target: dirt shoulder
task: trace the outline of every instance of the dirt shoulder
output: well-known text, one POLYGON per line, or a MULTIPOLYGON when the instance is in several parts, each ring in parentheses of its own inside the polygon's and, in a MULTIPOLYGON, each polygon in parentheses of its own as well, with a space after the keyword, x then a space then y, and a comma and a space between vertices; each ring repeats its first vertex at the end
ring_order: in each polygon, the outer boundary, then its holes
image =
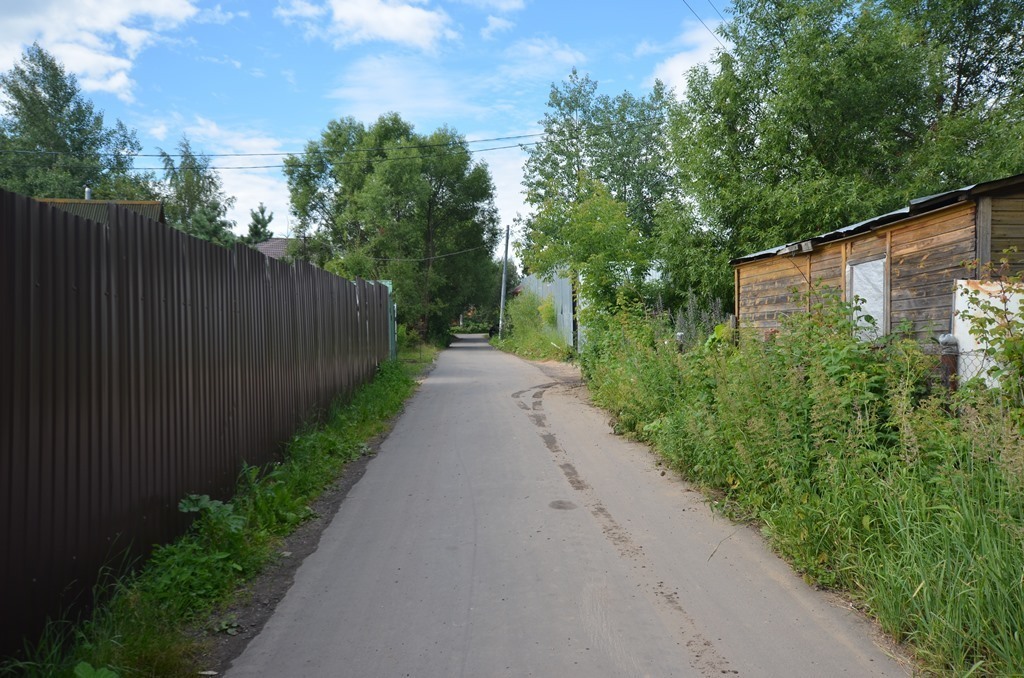
POLYGON ((250 641, 258 634, 292 585, 296 571, 306 557, 316 550, 324 530, 334 517, 350 490, 362 476, 380 444, 382 436, 371 444, 369 452, 346 465, 340 475, 311 506, 315 517, 305 522, 282 542, 276 559, 267 565, 261 574, 249 582, 238 592, 235 601, 210 617, 203 628, 195 631, 205 636, 206 649, 197 662, 197 667, 207 675, 220 675, 227 671, 233 659, 240 655, 250 641))
MULTIPOLYGON (((242 653, 250 641, 258 635, 294 582, 295 573, 308 555, 316 551, 323 533, 338 511, 351 489, 363 476, 371 459, 375 457, 394 424, 403 413, 404 409, 391 419, 385 431, 368 441, 365 454, 346 464, 339 475, 310 506, 314 517, 303 523, 279 545, 277 557, 265 567, 263 571, 238 591, 233 601, 210 616, 202 626, 195 629, 195 633, 203 638, 204 650, 195 663, 202 675, 220 675, 226 672, 234 659, 242 653)), ((434 367, 430 364, 416 379, 420 383, 434 367)))

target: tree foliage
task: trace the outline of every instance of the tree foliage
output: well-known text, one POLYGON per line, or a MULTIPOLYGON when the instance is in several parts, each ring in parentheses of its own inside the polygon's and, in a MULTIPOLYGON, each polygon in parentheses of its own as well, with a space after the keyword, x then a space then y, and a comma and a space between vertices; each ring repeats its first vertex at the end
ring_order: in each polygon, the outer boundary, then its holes
POLYGON ((177 147, 177 154, 173 155, 161 149, 160 154, 164 170, 164 178, 160 188, 161 197, 164 202, 165 216, 168 224, 189 234, 225 246, 233 244, 236 239, 232 231, 234 223, 226 218, 227 210, 234 205, 235 199, 225 194, 218 174, 210 165, 209 157, 194 152, 187 136, 183 136, 177 147))
POLYGON ((569 274, 582 286, 589 302, 612 303, 623 289, 639 290, 656 254, 657 205, 669 195, 671 187, 666 148, 666 129, 670 93, 658 82, 650 94, 639 98, 627 92, 614 97, 596 94, 598 83, 574 69, 566 81, 552 87, 543 121, 545 141, 529 151, 524 174, 527 201, 537 211, 522 221, 526 232, 519 251, 528 270, 544 275, 569 274))
POLYGON ((118 120, 112 128, 105 125, 103 116, 81 92, 75 76, 66 72, 62 64, 37 44, 32 44, 10 70, 0 76, 0 106, 4 110, 0 122, 0 185, 7 189, 35 197, 76 198, 83 196, 85 186, 90 186, 96 199, 148 199, 153 197, 152 179, 150 175, 137 175, 132 172, 134 155, 142 148, 135 133, 118 120))
POLYGON ((837 228, 906 203, 907 199, 1024 171, 1024 109, 1020 105, 1024 75, 1024 6, 1011 0, 913 2, 909 0, 736 0, 734 17, 722 31, 734 46, 689 73, 685 98, 672 117, 672 142, 680 189, 693 203, 665 207, 665 241, 675 247, 673 271, 678 282, 726 299, 732 276, 724 262, 734 257, 837 228), (711 254, 716 266, 685 268, 685 263, 701 259, 701 251, 711 254))
POLYGON ((318 141, 309 141, 302 156, 288 156, 285 161, 293 211, 299 222, 295 232, 301 244, 295 253, 343 276, 393 280, 400 321, 416 328, 424 336, 440 337, 459 313, 469 307, 496 304, 492 253, 498 240, 497 213, 493 203, 494 188, 487 166, 472 160, 464 138, 445 126, 428 135, 417 134, 400 116, 391 112, 368 127, 350 118, 330 122, 318 141))
POLYGON ((266 241, 273 237, 273 233, 269 224, 274 220, 273 212, 267 214, 266 207, 261 201, 256 210, 250 210, 250 216, 251 220, 248 227, 248 233, 240 239, 246 245, 253 246, 266 241))

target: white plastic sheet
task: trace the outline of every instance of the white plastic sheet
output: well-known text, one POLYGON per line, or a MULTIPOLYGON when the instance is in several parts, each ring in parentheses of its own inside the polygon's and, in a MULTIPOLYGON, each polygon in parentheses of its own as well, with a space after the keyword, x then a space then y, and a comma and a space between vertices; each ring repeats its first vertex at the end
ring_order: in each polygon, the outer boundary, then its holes
POLYGON ((885 258, 871 261, 849 265, 848 300, 859 303, 860 309, 857 313, 858 330, 857 334, 859 338, 867 340, 875 339, 884 333, 885 325, 886 302, 884 292, 885 258), (866 317, 873 319, 874 323, 869 322, 866 317))

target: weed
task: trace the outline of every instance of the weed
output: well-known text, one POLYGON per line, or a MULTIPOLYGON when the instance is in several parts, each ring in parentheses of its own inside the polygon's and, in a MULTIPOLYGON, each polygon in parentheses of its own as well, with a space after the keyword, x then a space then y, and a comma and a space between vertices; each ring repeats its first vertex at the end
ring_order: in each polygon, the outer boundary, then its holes
POLYGON ((542 299, 532 292, 524 292, 509 302, 506 308, 506 327, 502 338, 493 340, 493 344, 502 349, 530 359, 541 360, 547 359, 564 360, 571 356, 571 349, 567 346, 556 326, 556 311, 550 299, 542 299))
MULTIPOLYGON (((51 621, 41 641, 26 652, 28 659, 0 664, 0 675, 61 676, 100 678, 121 675, 193 676, 202 639, 190 629, 218 606, 231 598, 243 582, 255 575, 272 556, 279 540, 312 514, 308 506, 336 476, 343 464, 366 452, 365 441, 381 432, 415 387, 414 375, 433 360, 437 349, 416 347, 419 358, 406 352, 399 359, 382 365, 374 381, 361 388, 349 403, 336 403, 322 423, 305 426, 289 443, 282 462, 266 468, 244 467, 240 473, 235 496, 229 502, 191 494, 180 501, 179 510, 197 516, 186 535, 176 542, 158 547, 143 568, 116 581, 89 619, 77 624, 65 621, 51 621)), ((239 627, 231 618, 220 620, 210 632, 233 634, 239 627)))
POLYGON ((595 401, 614 412, 619 430, 647 440, 690 479, 712 491, 731 516, 758 520, 777 549, 813 582, 849 591, 897 638, 909 641, 928 668, 942 672, 1000 675, 1024 673, 1024 578, 1024 450, 1019 411, 1009 410, 1002 393, 968 386, 954 395, 930 389, 935 361, 914 343, 897 338, 870 343, 856 339, 858 315, 854 306, 840 302, 825 290, 815 290, 808 313, 792 315, 770 336, 741 336, 739 341, 690 341, 683 355, 665 336, 676 328, 631 307, 592 323, 581 361, 595 401))

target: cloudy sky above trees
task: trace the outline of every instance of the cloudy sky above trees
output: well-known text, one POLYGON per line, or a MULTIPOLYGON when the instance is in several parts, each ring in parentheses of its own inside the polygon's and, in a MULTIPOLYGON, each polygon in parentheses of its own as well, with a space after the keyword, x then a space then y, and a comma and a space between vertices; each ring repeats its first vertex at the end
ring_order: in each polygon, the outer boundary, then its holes
MULTIPOLYGON (((172 151, 183 134, 218 167, 226 192, 238 198, 231 217, 243 233, 250 209, 262 201, 275 213, 274 230, 282 236, 288 229, 286 184, 280 169, 282 154, 299 151, 334 118, 349 116, 368 124, 387 111, 397 111, 423 134, 447 124, 469 139, 477 158, 487 162, 494 177, 503 224, 524 210, 520 189, 524 151, 517 146, 534 142, 551 85, 566 78, 573 67, 599 81, 601 93, 647 92, 655 78, 681 90, 684 72, 722 46, 712 32, 728 13, 725 0, 690 0, 690 4, 646 1, 625 4, 568 0, 286 0, 264 3, 188 0, 0 0, 0 71, 9 70, 34 40, 63 63, 111 126, 116 118, 138 131, 144 154, 172 151)), ((157 157, 142 157, 135 166, 159 168, 157 157)))

